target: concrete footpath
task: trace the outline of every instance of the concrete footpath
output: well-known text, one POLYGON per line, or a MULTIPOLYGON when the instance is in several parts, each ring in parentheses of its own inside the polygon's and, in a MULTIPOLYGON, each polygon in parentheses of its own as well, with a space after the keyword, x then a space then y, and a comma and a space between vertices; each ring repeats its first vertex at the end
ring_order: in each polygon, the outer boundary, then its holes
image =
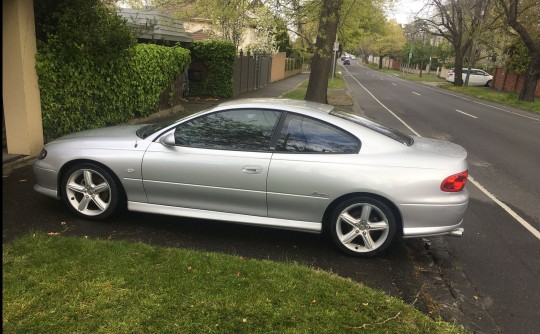
MULTIPOLYGON (((135 119, 128 122, 128 124, 155 123, 169 118, 187 115, 210 108, 222 102, 232 100, 244 98, 264 98, 279 97, 289 91, 294 89, 305 80, 309 79, 309 73, 305 72, 267 85, 256 90, 244 93, 236 97, 228 99, 202 98, 189 98, 180 105, 170 109, 160 111, 145 118, 135 119)), ((3 150, 3 166, 10 165, 35 158, 35 157, 16 154, 9 154, 3 150)))

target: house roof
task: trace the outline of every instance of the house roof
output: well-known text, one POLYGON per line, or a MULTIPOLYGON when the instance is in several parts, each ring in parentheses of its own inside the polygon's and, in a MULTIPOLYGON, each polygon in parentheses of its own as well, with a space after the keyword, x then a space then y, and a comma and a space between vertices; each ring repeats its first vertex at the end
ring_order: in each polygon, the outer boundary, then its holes
POLYGON ((203 30, 203 28, 192 33, 193 39, 194 41, 198 41, 203 40, 210 39, 211 35, 203 30))
POLYGON ((127 25, 134 31, 138 38, 153 40, 163 40, 179 42, 193 42, 193 37, 191 33, 186 31, 184 27, 183 21, 174 18, 168 15, 159 12, 155 10, 136 9, 128 8, 117 8, 117 14, 127 20, 127 25))

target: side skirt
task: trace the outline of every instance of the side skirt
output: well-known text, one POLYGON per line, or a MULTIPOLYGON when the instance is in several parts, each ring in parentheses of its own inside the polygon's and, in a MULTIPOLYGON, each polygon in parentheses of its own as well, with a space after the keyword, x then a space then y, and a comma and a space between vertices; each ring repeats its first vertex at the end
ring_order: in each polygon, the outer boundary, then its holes
POLYGON ((128 210, 156 214, 161 214, 175 216, 223 221, 250 225, 261 226, 298 231, 314 233, 322 233, 322 222, 311 222, 291 220, 267 217, 253 216, 231 213, 211 211, 196 209, 161 205, 128 201, 128 210))

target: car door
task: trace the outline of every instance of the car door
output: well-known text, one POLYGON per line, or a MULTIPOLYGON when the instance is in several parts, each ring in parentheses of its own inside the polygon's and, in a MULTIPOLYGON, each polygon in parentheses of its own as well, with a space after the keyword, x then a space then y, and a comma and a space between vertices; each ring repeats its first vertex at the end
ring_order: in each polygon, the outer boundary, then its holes
POLYGON ((303 221, 320 222, 326 208, 339 190, 341 182, 346 179, 352 157, 357 155, 361 144, 357 138, 345 131, 322 121, 289 112, 285 118, 278 134, 268 176, 268 217, 303 221))
POLYGON ((472 69, 471 72, 469 80, 469 85, 471 86, 475 86, 482 85, 483 74, 481 74, 478 70, 472 69))
POLYGON ((172 146, 163 145, 159 140, 150 145, 143 159, 143 182, 149 203, 205 210, 261 216, 267 216, 266 193, 266 183, 270 159, 272 154, 269 148, 274 129, 280 116, 280 112, 265 110, 241 109, 222 111, 203 115, 180 124, 173 130, 176 145, 172 146))

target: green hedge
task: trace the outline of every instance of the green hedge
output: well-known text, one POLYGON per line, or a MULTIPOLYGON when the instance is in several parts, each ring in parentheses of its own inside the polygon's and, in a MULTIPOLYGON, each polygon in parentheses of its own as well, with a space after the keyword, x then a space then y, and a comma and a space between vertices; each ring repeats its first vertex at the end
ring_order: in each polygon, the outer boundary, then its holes
POLYGON ((39 79, 44 132, 47 139, 53 139, 68 133, 122 123, 136 117, 144 117, 157 109, 160 95, 174 79, 190 62, 189 50, 179 47, 167 47, 149 44, 138 44, 127 55, 98 65, 87 57, 79 57, 68 62, 61 62, 53 50, 43 47, 37 56, 36 67, 39 79))
POLYGON ((199 96, 207 96, 225 98, 233 97, 233 75, 236 56, 236 48, 233 43, 225 41, 209 40, 193 42, 191 50, 192 59, 194 62, 199 61, 205 65, 208 71, 206 76, 200 81, 190 81, 190 95, 199 96))

